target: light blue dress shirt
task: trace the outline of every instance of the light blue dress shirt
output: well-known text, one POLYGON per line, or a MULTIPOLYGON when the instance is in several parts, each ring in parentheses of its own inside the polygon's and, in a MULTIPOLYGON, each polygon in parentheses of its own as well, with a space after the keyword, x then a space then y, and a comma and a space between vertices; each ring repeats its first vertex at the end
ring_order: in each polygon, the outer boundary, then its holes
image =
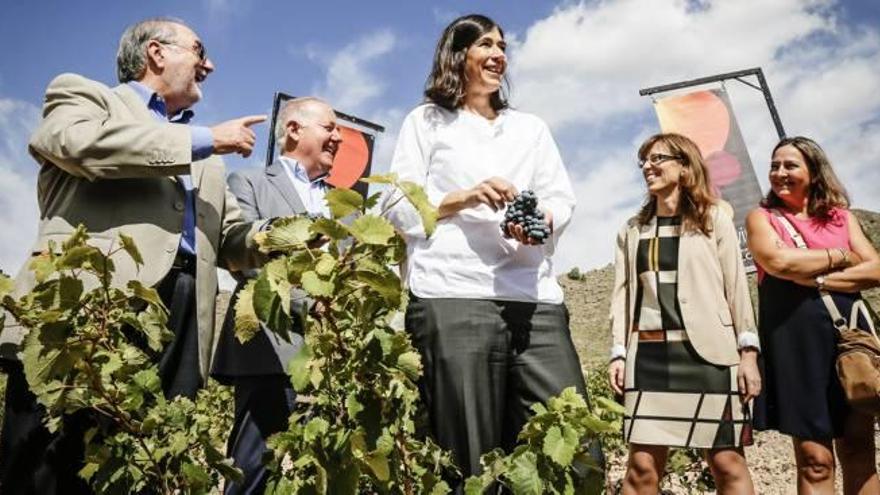
POLYGON ((330 217, 329 209, 324 199, 327 189, 327 185, 325 181, 328 173, 314 179, 309 179, 308 175, 304 167, 297 160, 283 156, 279 157, 279 158, 288 177, 293 184, 304 206, 309 213, 326 217, 330 217))
MULTIPOLYGON (((160 95, 142 83, 132 80, 129 85, 143 100, 147 107, 157 120, 180 124, 187 125, 191 132, 192 160, 194 161, 206 158, 213 153, 213 137, 209 127, 188 125, 194 114, 192 110, 186 109, 171 116, 167 115, 166 104, 160 95)), ((182 175, 177 177, 184 191, 185 197, 185 205, 181 240, 179 250, 190 255, 195 255, 195 196, 190 175, 182 175)))

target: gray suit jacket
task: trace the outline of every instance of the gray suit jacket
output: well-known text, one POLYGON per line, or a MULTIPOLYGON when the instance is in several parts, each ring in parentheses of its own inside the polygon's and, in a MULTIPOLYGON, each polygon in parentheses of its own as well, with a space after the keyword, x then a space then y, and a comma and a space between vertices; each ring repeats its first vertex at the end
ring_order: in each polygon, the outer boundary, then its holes
MULTIPOLYGON (((212 370, 212 376, 222 382, 227 382, 232 378, 239 376, 274 375, 285 373, 289 361, 302 346, 300 322, 295 319, 291 342, 287 342, 265 329, 245 344, 241 344, 234 336, 234 307, 238 293, 250 277, 256 276, 255 270, 232 272, 239 282, 235 290, 225 317, 212 370)), ((280 162, 276 161, 264 169, 252 169, 233 172, 228 178, 229 187, 237 199, 245 218, 252 221, 305 213, 306 209, 280 162)), ((305 294, 299 291, 294 296, 292 308, 302 310, 305 305, 305 294)))
MULTIPOLYGON (((118 243, 118 234, 123 232, 134 239, 144 259, 144 265, 138 268, 122 251, 112 257, 116 268, 112 283, 120 287, 134 279, 152 287, 170 271, 180 243, 184 208, 184 193, 175 175, 190 174, 195 187, 196 239, 196 299, 199 340, 199 364, 205 378, 210 366, 211 351, 216 343, 214 332, 215 299, 217 291, 216 265, 241 270, 258 266, 264 259, 251 239, 261 226, 245 222, 235 198, 226 187, 223 161, 215 156, 193 162, 191 158, 191 133, 185 125, 156 121, 139 95, 126 83, 112 88, 75 74, 62 74, 52 81, 46 91, 42 120, 30 139, 29 151, 40 166, 38 181, 38 199, 40 210, 38 236, 30 252, 35 255, 48 249, 49 240, 60 245, 79 224, 84 224, 91 238, 90 243, 106 251, 118 243)), ((0 335, 0 357, 16 359, 17 345, 24 333, 20 328, 9 328, 0 335)), ((16 292, 23 295, 37 283, 25 264, 16 279, 16 292)), ((98 281, 85 279, 87 286, 95 286, 98 281)))

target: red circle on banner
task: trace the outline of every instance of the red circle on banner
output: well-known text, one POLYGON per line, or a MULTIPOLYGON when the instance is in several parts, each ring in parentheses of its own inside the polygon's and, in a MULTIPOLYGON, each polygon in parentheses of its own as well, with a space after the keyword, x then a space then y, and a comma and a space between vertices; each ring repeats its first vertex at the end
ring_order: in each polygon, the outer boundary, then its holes
POLYGON ((706 159, 707 166, 713 187, 717 190, 734 182, 740 177, 742 170, 742 166, 735 155, 722 150, 711 153, 706 159))
POLYGON ((343 140, 335 157, 333 166, 329 175, 327 182, 336 187, 347 188, 352 188, 363 175, 369 159, 369 148, 363 133, 349 127, 339 126, 340 133, 343 140))
POLYGON ((714 93, 710 91, 700 91, 671 99, 668 112, 664 109, 660 117, 662 126, 665 132, 675 132, 685 135, 696 143, 704 157, 716 151, 723 149, 727 141, 730 128, 730 117, 725 103, 714 93))

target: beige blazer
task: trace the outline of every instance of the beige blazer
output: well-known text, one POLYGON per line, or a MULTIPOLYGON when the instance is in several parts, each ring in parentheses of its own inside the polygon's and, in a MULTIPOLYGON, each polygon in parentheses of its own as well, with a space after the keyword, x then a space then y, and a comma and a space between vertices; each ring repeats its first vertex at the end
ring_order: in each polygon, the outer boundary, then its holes
MULTIPOLYGON (((52 81, 46 92, 42 120, 30 140, 29 151, 40 166, 38 181, 38 199, 40 214, 37 240, 29 251, 34 254, 45 251, 51 239, 59 244, 80 224, 86 225, 94 246, 107 250, 115 243, 120 231, 134 238, 145 263, 139 270, 123 252, 114 256, 116 271, 112 284, 121 286, 134 278, 152 287, 169 272, 179 247, 184 209, 184 194, 176 176, 190 173, 195 191, 196 235, 196 298, 199 340, 199 357, 202 373, 206 377, 216 340, 214 325, 218 265, 236 270, 257 267, 262 259, 251 238, 263 223, 253 224, 244 222, 235 198, 226 187, 224 163, 217 157, 191 162, 191 134, 186 125, 158 122, 137 93, 125 84, 112 88, 74 74, 62 74, 52 81)), ((4 332, 0 339, 0 356, 13 359, 23 334, 20 330, 4 332)), ((20 294, 30 290, 36 283, 26 264, 16 277, 16 291, 20 294)))
MULTIPOLYGON (((703 359, 718 365, 733 365, 739 362, 737 338, 741 332, 756 332, 753 312, 744 267, 741 259, 737 234, 728 207, 712 206, 711 213, 713 229, 709 237, 698 233, 684 233, 680 238, 678 257, 678 299, 687 335, 695 349, 703 359)), ((616 240, 615 275, 610 312, 610 322, 613 344, 627 345, 633 326, 635 294, 637 289, 636 260, 639 234, 655 228, 656 219, 641 227, 634 216, 622 227, 616 240)))

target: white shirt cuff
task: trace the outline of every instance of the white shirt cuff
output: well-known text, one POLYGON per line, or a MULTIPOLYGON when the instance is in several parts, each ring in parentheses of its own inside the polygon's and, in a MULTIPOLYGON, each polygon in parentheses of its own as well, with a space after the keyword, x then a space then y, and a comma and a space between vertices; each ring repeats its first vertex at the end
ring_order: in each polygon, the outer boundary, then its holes
POLYGON ((609 360, 614 360, 620 358, 625 359, 626 355, 626 347, 621 344, 614 344, 611 349, 609 360))
POLYGON ((741 332, 738 337, 737 343, 738 345, 738 350, 750 347, 755 349, 761 351, 760 341, 758 335, 753 332, 741 332))

